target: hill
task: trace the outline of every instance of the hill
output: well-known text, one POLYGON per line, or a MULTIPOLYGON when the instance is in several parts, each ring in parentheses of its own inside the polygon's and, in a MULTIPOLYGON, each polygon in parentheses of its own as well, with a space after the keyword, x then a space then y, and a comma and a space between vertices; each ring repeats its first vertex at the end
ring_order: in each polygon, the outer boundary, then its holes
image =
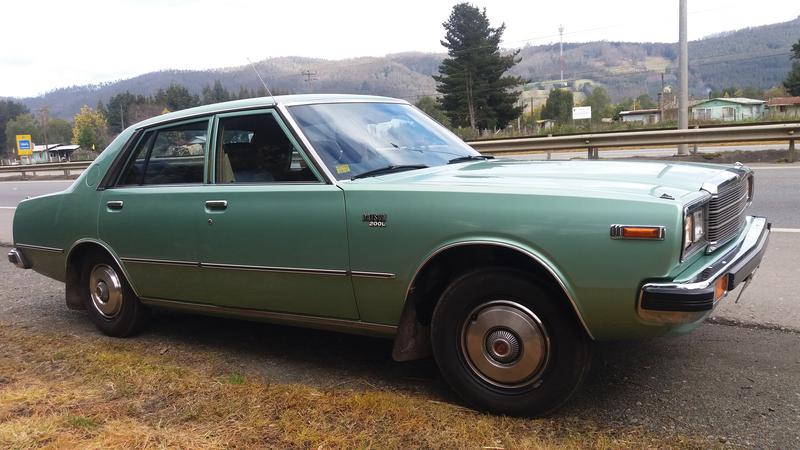
MULTIPOLYGON (((329 60, 299 57, 277 57, 258 62, 256 66, 274 90, 282 92, 326 92, 386 95, 414 101, 423 96, 435 94, 435 84, 430 75, 436 73, 444 54, 416 52, 340 60, 329 60)), ((690 84, 693 95, 705 95, 707 91, 732 86, 752 86, 765 89, 778 85, 790 69, 789 52, 792 43, 800 39, 800 17, 791 21, 727 32, 690 42, 690 84)), ((583 79, 604 85, 615 100, 636 96, 644 92, 654 96, 660 90, 662 73, 667 84, 676 84, 675 69, 677 65, 677 45, 667 43, 597 42, 565 43, 565 77, 569 79, 583 79)), ((148 73, 128 79, 96 85, 78 86, 56 89, 41 96, 21 99, 32 111, 46 105, 54 117, 71 118, 84 104, 93 106, 121 92, 150 95, 172 83, 184 84, 191 92, 199 93, 204 86, 219 80, 227 90, 237 92, 242 87, 253 89, 261 86, 251 67, 244 65, 204 71, 171 70, 148 73)), ((513 69, 513 73, 534 82, 559 79, 558 45, 523 46, 520 50, 521 63, 513 69)))

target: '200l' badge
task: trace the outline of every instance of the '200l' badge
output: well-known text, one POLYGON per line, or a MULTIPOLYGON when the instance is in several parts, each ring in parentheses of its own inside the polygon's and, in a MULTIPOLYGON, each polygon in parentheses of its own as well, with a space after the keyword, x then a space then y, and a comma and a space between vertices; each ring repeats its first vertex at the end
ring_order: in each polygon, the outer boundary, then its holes
POLYGON ((387 218, 387 214, 363 213, 362 216, 362 221, 368 224, 369 227, 386 227, 387 218))

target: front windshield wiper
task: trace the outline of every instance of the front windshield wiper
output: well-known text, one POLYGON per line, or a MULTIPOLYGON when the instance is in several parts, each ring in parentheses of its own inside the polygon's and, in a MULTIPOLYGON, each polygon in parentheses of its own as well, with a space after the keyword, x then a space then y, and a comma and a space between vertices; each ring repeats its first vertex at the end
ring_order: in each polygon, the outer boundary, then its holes
POLYGON ((391 165, 376 169, 367 171, 363 173, 353 176, 351 180, 368 177, 391 173, 409 170, 420 169, 430 167, 426 165, 418 164, 416 165, 391 165))
POLYGON ((455 158, 448 161, 448 164, 452 164, 457 163, 469 161, 482 160, 494 159, 494 156, 474 155, 464 156, 455 158))

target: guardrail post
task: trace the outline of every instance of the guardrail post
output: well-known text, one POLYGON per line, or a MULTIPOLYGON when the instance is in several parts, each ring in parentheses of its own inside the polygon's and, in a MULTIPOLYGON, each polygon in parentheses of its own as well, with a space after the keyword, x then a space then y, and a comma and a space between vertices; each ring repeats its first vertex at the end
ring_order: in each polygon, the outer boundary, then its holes
POLYGON ((64 175, 66 179, 69 179, 70 174, 70 170, 69 168, 65 168, 64 171, 64 175))
POLYGON ((795 160, 795 139, 790 139, 789 144, 788 155, 787 159, 789 163, 793 163, 795 160))
POLYGON ((26 174, 24 170, 22 170, 21 173, 21 178, 24 182, 26 179, 26 174))
POLYGON ((599 149, 596 147, 589 147, 588 150, 588 159, 599 159, 599 149))

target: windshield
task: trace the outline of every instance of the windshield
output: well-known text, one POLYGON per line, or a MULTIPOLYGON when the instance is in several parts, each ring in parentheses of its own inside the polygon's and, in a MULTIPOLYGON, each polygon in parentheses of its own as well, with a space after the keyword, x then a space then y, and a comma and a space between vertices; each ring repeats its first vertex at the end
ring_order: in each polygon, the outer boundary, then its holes
POLYGON ((350 179, 371 171, 399 166, 416 168, 443 165, 454 159, 471 156, 480 156, 477 152, 426 115, 410 105, 389 103, 333 103, 292 106, 289 110, 303 132, 332 174, 339 180, 350 179))

